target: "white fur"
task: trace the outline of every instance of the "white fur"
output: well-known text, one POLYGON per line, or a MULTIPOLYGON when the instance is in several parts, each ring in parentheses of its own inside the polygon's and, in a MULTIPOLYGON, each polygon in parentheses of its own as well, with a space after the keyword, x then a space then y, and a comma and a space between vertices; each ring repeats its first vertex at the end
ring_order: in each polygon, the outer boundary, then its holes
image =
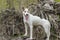
POLYGON ((41 19, 41 18, 37 16, 33 16, 33 15, 29 13, 28 8, 24 8, 26 9, 23 11, 23 18, 25 26, 25 32, 24 36, 27 36, 27 26, 28 28, 27 23, 29 25, 30 29, 30 39, 33 39, 33 25, 42 25, 47 35, 47 39, 45 40, 49 40, 50 34, 50 22, 49 21, 45 19, 41 19), (29 16, 28 20, 25 19, 25 15, 28 14, 29 16))

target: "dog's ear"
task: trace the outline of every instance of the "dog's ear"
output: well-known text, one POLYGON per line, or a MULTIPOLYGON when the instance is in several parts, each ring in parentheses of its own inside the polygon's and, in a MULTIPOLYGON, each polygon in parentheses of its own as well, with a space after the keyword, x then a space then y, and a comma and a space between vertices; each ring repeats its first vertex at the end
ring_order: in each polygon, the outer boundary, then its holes
POLYGON ((24 11, 24 7, 22 7, 22 11, 24 11))

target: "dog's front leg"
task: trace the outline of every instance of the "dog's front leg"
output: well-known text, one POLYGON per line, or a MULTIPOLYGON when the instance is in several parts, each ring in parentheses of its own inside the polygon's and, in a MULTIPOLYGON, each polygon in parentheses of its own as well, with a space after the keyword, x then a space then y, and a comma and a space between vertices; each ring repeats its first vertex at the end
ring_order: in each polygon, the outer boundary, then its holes
POLYGON ((33 25, 28 26, 30 27, 30 39, 33 39, 33 25))
POLYGON ((25 34, 22 36, 27 36, 27 28, 28 28, 26 23, 24 23, 25 25, 25 34))

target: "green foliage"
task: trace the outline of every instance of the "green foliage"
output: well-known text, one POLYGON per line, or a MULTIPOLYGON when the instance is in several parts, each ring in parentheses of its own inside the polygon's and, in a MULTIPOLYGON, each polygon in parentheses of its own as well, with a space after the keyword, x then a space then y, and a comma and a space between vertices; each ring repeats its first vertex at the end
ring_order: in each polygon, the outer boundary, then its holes
MULTIPOLYGON (((13 4, 16 9, 20 9, 19 8, 20 3, 18 2, 22 2, 23 4, 23 6, 27 7, 28 5, 33 3, 37 3, 37 0, 13 0, 13 4)), ((5 9, 10 5, 7 5, 7 0, 0 0, 0 9, 5 9)), ((54 1, 60 2, 60 0, 56 0, 54 1)), ((12 5, 12 2, 11 3, 12 5)))
POLYGON ((56 0, 54 1, 60 2, 60 0, 56 0))
POLYGON ((0 9, 4 9, 7 7, 6 3, 7 5, 6 0, 0 0, 0 9))
MULTIPOLYGON (((27 7, 29 4, 32 4, 32 3, 37 3, 37 0, 10 0, 11 2, 10 3, 12 6, 14 6, 16 9, 19 9, 19 6, 21 3, 23 3, 23 6, 27 7), (13 1, 13 2, 12 2, 13 1)), ((0 0, 0 9, 5 9, 9 7, 8 3, 7 3, 7 0, 0 0)), ((9 0, 8 1, 9 1, 9 0)))

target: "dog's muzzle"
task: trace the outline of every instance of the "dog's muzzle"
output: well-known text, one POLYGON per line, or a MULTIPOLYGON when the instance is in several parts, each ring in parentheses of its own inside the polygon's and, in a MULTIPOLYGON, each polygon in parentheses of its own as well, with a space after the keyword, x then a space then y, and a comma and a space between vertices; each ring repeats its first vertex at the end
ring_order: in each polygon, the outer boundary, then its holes
POLYGON ((29 16, 27 13, 25 16, 26 20, 28 20, 29 16))
POLYGON ((28 16, 28 14, 25 15, 28 16))

